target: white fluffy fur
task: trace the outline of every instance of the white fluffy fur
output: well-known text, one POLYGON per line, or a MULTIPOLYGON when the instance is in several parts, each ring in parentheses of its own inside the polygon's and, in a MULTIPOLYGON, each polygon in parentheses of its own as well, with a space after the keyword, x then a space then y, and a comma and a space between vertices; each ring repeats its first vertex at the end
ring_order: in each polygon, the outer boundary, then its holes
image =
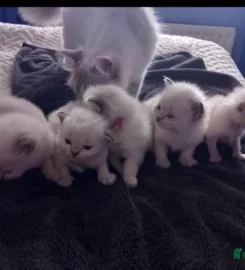
POLYGON ((60 17, 63 16, 64 49, 77 50, 77 53, 68 52, 64 54, 70 57, 75 63, 75 68, 71 69, 72 74, 68 84, 76 90, 82 92, 91 84, 105 84, 110 83, 117 84, 130 92, 130 94, 135 95, 140 87, 147 68, 152 59, 156 46, 160 28, 153 8, 143 7, 85 7, 53 8, 53 13, 51 8, 25 8, 23 7, 19 9, 22 17, 31 23, 43 25, 47 25, 49 20, 53 25, 56 17, 57 24, 61 21, 56 14, 60 13, 60 17))
POLYGON ((66 105, 53 112, 49 117, 49 120, 53 129, 57 135, 57 143, 65 159, 64 162, 69 165, 70 164, 90 167, 96 169, 98 173, 98 180, 102 183, 108 185, 114 183, 116 178, 115 175, 109 172, 107 161, 108 151, 108 143, 110 139, 106 132, 107 123, 101 116, 89 110, 87 110, 79 106, 79 102, 71 102, 66 105), (86 147, 91 147, 91 149, 86 149, 86 147))
MULTIPOLYGON (((39 108, 26 100, 15 97, 2 95, 0 99, 0 145, 1 149, 0 158, 0 175, 2 179, 7 180, 18 178, 28 170, 37 167, 42 167, 45 172, 47 163, 54 149, 54 135, 45 117, 39 108)), ((56 173, 48 171, 46 177, 56 180, 56 173)))
POLYGON ((125 160, 123 166, 123 179, 129 187, 135 187, 138 182, 136 177, 138 172, 139 167, 143 161, 146 151, 151 147, 152 137, 152 124, 150 114, 150 110, 143 104, 126 93, 122 88, 112 85, 106 85, 102 86, 89 87, 84 94, 84 106, 86 106, 92 110, 96 111, 102 114, 109 123, 109 131, 114 139, 114 141, 109 146, 109 152, 114 156, 118 158, 124 158, 125 160), (121 127, 113 127, 113 124, 117 118, 123 118, 124 120, 121 127))
POLYGON ((196 147, 204 138, 207 126, 207 111, 205 106, 206 102, 206 99, 204 94, 196 85, 184 82, 170 82, 166 81, 166 86, 163 92, 157 95, 145 102, 152 110, 155 124, 153 149, 155 153, 157 165, 166 168, 170 167, 171 165, 167 155, 169 148, 173 151, 180 151, 179 161, 184 166, 190 167, 197 164, 197 161, 192 157, 196 147))
POLYGON ((244 132, 245 124, 245 87, 238 87, 226 96, 222 96, 218 95, 213 97, 209 99, 208 103, 210 107, 211 114, 207 132, 207 143, 210 155, 210 161, 217 163, 221 161, 221 157, 218 152, 217 147, 217 141, 224 141, 228 142, 231 146, 233 150, 233 156, 239 159, 245 159, 245 155, 241 153, 240 140, 244 132))

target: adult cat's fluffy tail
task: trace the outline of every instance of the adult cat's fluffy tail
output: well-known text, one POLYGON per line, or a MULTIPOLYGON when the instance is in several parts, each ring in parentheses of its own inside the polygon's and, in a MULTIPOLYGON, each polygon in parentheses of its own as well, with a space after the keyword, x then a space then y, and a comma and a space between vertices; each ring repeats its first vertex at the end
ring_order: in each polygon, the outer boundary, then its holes
POLYGON ((62 23, 62 8, 60 7, 20 7, 19 6, 18 11, 21 17, 22 18, 29 23, 40 26, 54 26, 61 25, 62 23))

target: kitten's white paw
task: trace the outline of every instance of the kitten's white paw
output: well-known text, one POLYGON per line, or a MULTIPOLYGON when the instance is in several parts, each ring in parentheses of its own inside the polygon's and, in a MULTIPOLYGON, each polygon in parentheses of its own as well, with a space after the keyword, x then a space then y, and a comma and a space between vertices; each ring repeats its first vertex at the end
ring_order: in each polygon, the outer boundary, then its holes
POLYGON ((220 163, 222 159, 220 155, 211 155, 210 157, 210 161, 213 163, 220 163))
POLYGON ((167 159, 156 159, 156 162, 157 166, 164 168, 166 168, 166 169, 170 167, 171 166, 171 162, 167 159))
POLYGON ((193 159, 195 158, 180 157, 179 162, 180 162, 182 166, 187 167, 192 167, 198 164, 197 160, 193 159))
POLYGON ((51 167, 47 167, 42 170, 42 171, 47 179, 51 180, 64 187, 70 187, 73 181, 74 180, 69 171, 65 166, 65 168, 55 169, 51 167))
POLYGON ((125 182, 129 188, 135 188, 137 186, 138 182, 137 178, 135 176, 132 176, 128 177, 124 177, 124 180, 125 182))
POLYGON ((234 157, 241 160, 245 160, 245 154, 240 153, 236 153, 232 155, 234 156, 234 157))
POLYGON ((108 173, 108 174, 102 177, 100 177, 102 176, 98 177, 99 182, 100 182, 105 185, 110 185, 114 184, 114 183, 116 179, 116 175, 112 174, 113 173, 108 173))

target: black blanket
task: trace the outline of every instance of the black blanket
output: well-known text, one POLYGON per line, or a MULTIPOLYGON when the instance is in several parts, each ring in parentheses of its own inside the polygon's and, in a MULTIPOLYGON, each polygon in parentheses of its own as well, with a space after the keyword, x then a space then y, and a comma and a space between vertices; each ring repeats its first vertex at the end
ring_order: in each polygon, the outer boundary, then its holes
MULTIPOLYGON (((113 186, 104 186, 97 181, 96 174, 93 170, 88 170, 81 174, 76 174, 74 184, 69 188, 62 188, 44 178, 38 170, 29 171, 21 179, 1 183, 0 194, 0 269, 60 270, 69 269, 128 270, 132 269, 157 270, 163 269, 186 270, 226 270, 245 269, 245 176, 245 163, 231 159, 231 149, 226 145, 220 144, 219 149, 224 159, 220 165, 209 164, 207 146, 203 144, 196 149, 195 156, 201 164, 191 169, 181 167, 178 163, 176 154, 172 154, 170 158, 174 165, 168 170, 158 168, 151 153, 147 155, 138 175, 139 183, 137 188, 129 190, 119 176, 113 186)), ((54 105, 73 98, 68 94, 64 96, 64 89, 69 92, 64 82, 67 75, 60 66, 54 52, 25 45, 20 50, 15 61, 13 81, 13 93, 26 98, 36 103, 48 113, 54 105), (53 83, 51 77, 56 79, 57 85, 53 83)), ((152 89, 160 89, 163 75, 176 80, 188 80, 200 84, 205 90, 210 92, 229 91, 239 83, 236 79, 226 75, 207 71, 202 59, 194 57, 185 51, 175 54, 164 55, 154 60, 146 79, 139 99, 146 99, 152 89)))

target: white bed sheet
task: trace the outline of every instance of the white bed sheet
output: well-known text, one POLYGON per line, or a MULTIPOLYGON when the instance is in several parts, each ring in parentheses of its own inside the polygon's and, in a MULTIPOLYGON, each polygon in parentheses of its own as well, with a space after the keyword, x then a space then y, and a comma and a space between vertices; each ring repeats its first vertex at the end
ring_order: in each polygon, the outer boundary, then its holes
MULTIPOLYGON (((0 23, 0 93, 10 94, 10 81, 14 58, 17 52, 21 47, 23 42, 27 42, 34 45, 57 49, 62 46, 62 38, 61 40, 62 31, 62 27, 44 27, 46 28, 14 24, 0 23)), ((208 70, 226 73, 235 77, 243 84, 245 85, 245 80, 227 51, 217 44, 212 42, 197 39, 189 37, 166 35, 161 35, 161 41, 158 49, 160 53, 187 51, 196 56, 203 58, 206 66, 208 70)))

